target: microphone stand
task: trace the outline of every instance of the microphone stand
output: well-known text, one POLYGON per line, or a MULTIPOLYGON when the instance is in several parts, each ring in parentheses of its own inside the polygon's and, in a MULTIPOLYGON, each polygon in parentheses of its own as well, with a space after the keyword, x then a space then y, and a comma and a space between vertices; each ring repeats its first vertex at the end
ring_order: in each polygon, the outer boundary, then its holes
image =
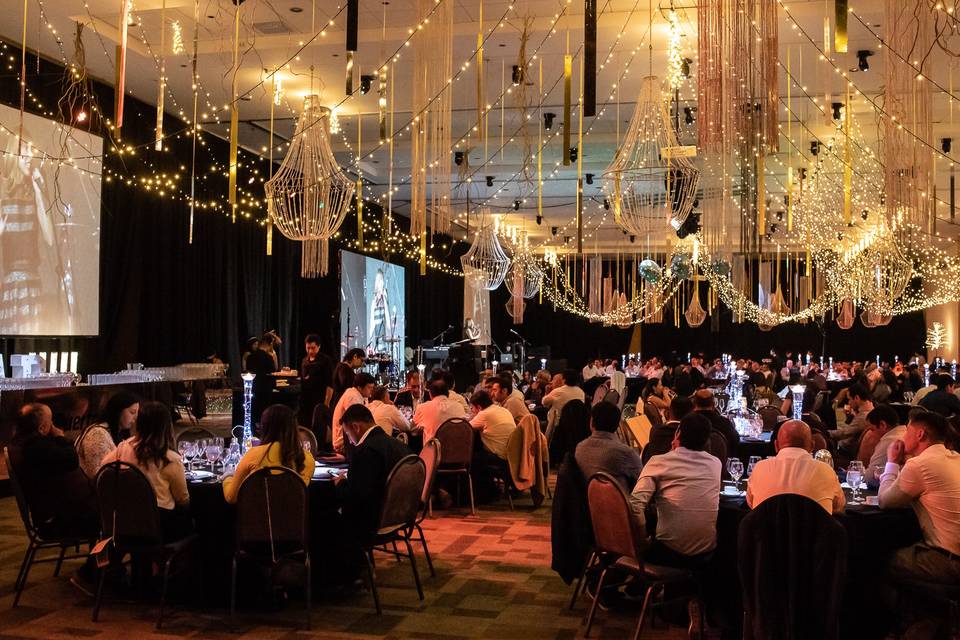
POLYGON ((520 373, 522 379, 522 374, 525 369, 526 361, 526 346, 531 344, 520 334, 516 330, 510 329, 511 333, 515 336, 520 339, 520 373))

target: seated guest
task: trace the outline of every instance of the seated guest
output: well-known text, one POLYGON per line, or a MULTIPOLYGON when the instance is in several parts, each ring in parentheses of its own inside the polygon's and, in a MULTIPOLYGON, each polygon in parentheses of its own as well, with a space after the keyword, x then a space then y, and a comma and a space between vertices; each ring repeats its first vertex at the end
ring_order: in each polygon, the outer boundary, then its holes
POLYGON ((533 380, 524 393, 524 397, 525 401, 541 405, 543 396, 547 393, 550 382, 550 372, 543 370, 539 370, 533 380))
POLYGON ((481 390, 475 392, 471 398, 471 402, 475 415, 470 421, 471 426, 478 432, 480 437, 475 440, 473 466, 477 468, 488 466, 495 466, 506 468, 507 444, 516 427, 513 417, 507 409, 495 403, 486 391, 481 390))
POLYGON ((840 448, 851 455, 855 455, 860 436, 867 426, 867 416, 874 408, 870 393, 866 386, 859 383, 855 383, 846 389, 847 393, 847 402, 845 409, 847 416, 847 423, 829 431, 829 435, 835 440, 840 448))
POLYGON ((542 404, 549 410, 547 420, 547 428, 546 435, 548 439, 552 438, 552 433, 557 424, 564 405, 570 400, 575 399, 585 402, 585 393, 578 385, 578 373, 570 368, 562 373, 562 383, 543 397, 542 404))
POLYGON ((957 446, 957 434, 944 417, 932 412, 912 412, 903 438, 893 441, 887 451, 887 461, 880 479, 879 504, 882 509, 912 507, 918 518, 924 541, 899 550, 893 557, 888 566, 889 573, 894 580, 914 580, 955 585, 960 581, 960 460, 960 454, 948 448, 957 446))
POLYGON ((133 432, 140 405, 139 398, 129 393, 121 391, 113 395, 108 401, 104 410, 104 422, 94 424, 87 427, 78 438, 74 445, 79 457, 80 466, 86 476, 92 480, 100 468, 100 464, 105 455, 113 451, 118 443, 127 437, 133 432))
POLYGON ((305 451, 299 437, 295 415, 292 409, 284 405, 272 405, 264 411, 262 419, 263 437, 260 445, 249 448, 239 462, 233 476, 223 479, 223 491, 226 502, 235 504, 241 486, 245 479, 261 468, 268 467, 286 467, 299 474, 305 485, 310 483, 315 468, 314 459, 310 452, 305 451))
POLYGON ((954 386, 955 382, 949 374, 941 373, 934 376, 931 382, 937 387, 925 395, 918 403, 920 407, 946 417, 960 413, 960 400, 954 393, 954 386))
POLYGON ((441 425, 448 420, 454 418, 467 418, 459 404, 449 399, 447 386, 441 379, 431 383, 429 388, 430 400, 417 406, 413 418, 414 425, 422 431, 424 444, 433 438, 441 425))
POLYGON ((80 468, 78 456, 74 447, 63 435, 63 431, 54 425, 50 408, 44 404, 32 403, 23 406, 17 418, 16 429, 8 449, 10 458, 36 526, 48 535, 79 536, 88 535, 94 539, 100 529, 93 492, 90 483, 80 468))
POLYGON ((652 504, 656 507, 657 521, 652 547, 644 554, 644 559, 654 564, 684 567, 700 566, 716 546, 716 528, 721 480, 722 463, 705 450, 712 430, 709 420, 702 413, 692 412, 680 421, 671 451, 651 458, 644 467, 630 497, 631 506, 636 517, 645 525, 647 507, 652 504))
POLYGON ((447 386, 449 399, 455 402, 461 406, 465 415, 469 414, 470 408, 469 404, 466 398, 455 390, 455 377, 451 371, 447 370, 435 369, 432 375, 432 380, 442 380, 447 386))
POLYGON ((734 456, 739 442, 739 435, 730 419, 724 416, 717 410, 715 397, 711 389, 700 389, 693 394, 692 398, 695 411, 706 417, 709 421, 714 431, 719 432, 726 440, 728 456, 734 456))
POLYGON ((582 377, 584 381, 590 380, 594 377, 605 375, 603 369, 602 364, 600 359, 596 359, 588 362, 582 369, 582 377))
POLYGON ((338 476, 334 478, 338 499, 349 530, 356 536, 368 538, 376 532, 381 511, 386 480, 397 463, 411 452, 407 446, 398 440, 389 436, 381 429, 375 427, 373 417, 368 408, 357 403, 347 408, 340 419, 340 426, 345 436, 355 448, 346 477, 338 476))
POLYGON ((590 410, 590 427, 591 435, 576 446, 575 459, 585 478, 588 479, 598 472, 606 472, 618 480, 626 492, 630 491, 636 483, 642 467, 640 456, 634 448, 622 442, 616 435, 621 419, 621 413, 618 407, 608 402, 600 402, 590 410))
POLYGON ((681 396, 675 396, 667 409, 667 421, 663 424, 653 426, 650 432, 648 444, 642 450, 641 459, 644 464, 653 456, 667 453, 672 450, 676 431, 681 420, 687 415, 693 411, 693 403, 689 397, 681 396))
MULTIPOLYGON (((332 380, 333 393, 331 399, 331 403, 335 406, 342 394, 353 385, 357 370, 363 365, 365 357, 364 350, 357 348, 352 348, 346 352, 342 361, 337 364, 333 371, 332 380)), ((334 421, 334 429, 338 423, 334 421)))
POLYGON ((414 368, 406 372, 405 381, 405 386, 399 389, 394 399, 395 405, 408 407, 412 409, 421 402, 429 400, 429 395, 424 388, 422 380, 419 371, 414 368))
POLYGON ((762 372, 756 371, 751 374, 749 378, 750 382, 753 387, 753 398, 755 405, 759 399, 764 400, 768 406, 781 407, 783 399, 770 388, 766 377, 762 372))
POLYGON ((496 376, 492 381, 489 390, 492 399, 502 407, 508 410, 516 422, 530 413, 527 407, 522 393, 513 388, 512 379, 510 374, 496 376))
POLYGON ((115 461, 127 463, 139 469, 150 483, 156 496, 161 529, 165 541, 179 540, 193 531, 192 519, 188 510, 189 498, 184 468, 180 455, 176 452, 170 411, 167 406, 159 402, 146 402, 141 405, 134 435, 120 443, 117 448, 102 459, 103 466, 115 461))
POLYGON ((886 452, 892 442, 901 439, 907 430, 905 425, 898 426, 899 420, 897 412, 888 405, 881 404, 875 407, 867 416, 867 429, 862 435, 857 457, 864 465, 864 480, 868 482, 880 480, 875 471, 876 467, 883 467, 886 461, 886 452))
POLYGON ((834 470, 830 466, 812 458, 813 442, 811 429, 806 423, 796 420, 790 420, 781 425, 775 442, 776 458, 762 460, 756 464, 748 482, 746 499, 749 506, 753 509, 770 497, 785 494, 794 494, 807 497, 817 502, 829 513, 838 513, 844 509, 845 498, 834 470))
POLYGON ((658 378, 651 378, 646 383, 641 393, 641 397, 644 403, 652 404, 656 409, 662 413, 666 411, 670 404, 670 400, 669 393, 666 387, 662 384, 662 380, 658 378))
POLYGON ((365 372, 360 372, 355 375, 353 384, 344 391, 337 402, 332 417, 332 442, 333 448, 336 453, 342 454, 344 449, 344 440, 342 431, 339 426, 341 417, 350 406, 357 404, 365 404, 372 393, 375 381, 371 375, 365 372))
POLYGON ((387 387, 383 386, 376 386, 372 392, 368 406, 373 416, 375 424, 383 428, 389 436, 394 431, 411 432, 411 424, 390 399, 387 387))

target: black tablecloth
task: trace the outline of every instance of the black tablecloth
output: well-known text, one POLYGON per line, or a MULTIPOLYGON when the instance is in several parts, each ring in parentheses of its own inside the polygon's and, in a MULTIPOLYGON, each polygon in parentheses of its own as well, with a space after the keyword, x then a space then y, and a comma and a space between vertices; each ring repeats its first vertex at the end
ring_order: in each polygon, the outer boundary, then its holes
MULTIPOLYGON (((234 506, 225 502, 221 482, 192 482, 188 484, 191 501, 191 509, 199 536, 199 567, 201 571, 205 597, 210 604, 225 605, 229 600, 230 570, 236 539, 234 506)), ((339 550, 343 531, 333 481, 314 479, 308 487, 309 517, 308 533, 314 584, 321 587, 340 582, 348 577, 343 555, 339 550)), ((249 584, 249 577, 240 584, 249 584)))
MULTIPOLYGON (((893 552, 921 540, 921 532, 913 511, 909 509, 882 510, 877 507, 849 505, 844 512, 835 516, 846 529, 848 537, 848 573, 841 620, 841 636, 862 638, 883 637, 884 618, 881 614, 879 587, 886 564, 893 552)), ((740 583, 737 570, 738 532, 740 522, 749 511, 743 498, 721 496, 717 525, 718 546, 715 558, 717 575, 723 588, 714 590, 715 610, 735 627, 742 621, 736 613, 742 611, 740 583)))

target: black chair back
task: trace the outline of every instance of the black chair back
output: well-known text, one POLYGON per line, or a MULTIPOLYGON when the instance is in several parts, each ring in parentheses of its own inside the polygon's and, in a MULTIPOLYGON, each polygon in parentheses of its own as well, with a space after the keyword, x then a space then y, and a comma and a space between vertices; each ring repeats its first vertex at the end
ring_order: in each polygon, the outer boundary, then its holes
POLYGON ((28 503, 19 479, 8 448, 4 446, 4 459, 8 472, 8 476, 16 501, 19 513, 27 533, 30 538, 36 537, 36 531, 28 503))
POLYGON ((779 638, 785 640, 837 637, 839 610, 845 582, 847 547, 846 529, 814 501, 800 495, 786 494, 767 499, 745 516, 738 531, 738 566, 743 594, 744 614, 744 638, 779 638))
POLYGON ((237 545, 240 549, 266 544, 275 552, 279 546, 288 547, 292 545, 304 550, 307 545, 307 503, 306 488, 300 476, 291 469, 284 467, 263 467, 244 479, 238 492, 236 513, 237 521, 237 545))
POLYGON ((313 431, 304 427, 298 427, 298 435, 301 443, 305 442, 309 444, 311 453, 315 456, 318 452, 318 444, 317 439, 313 431))
POLYGON ((116 461, 104 465, 96 475, 95 484, 102 535, 106 537, 113 537, 115 544, 119 546, 141 546, 162 545, 163 539, 159 519, 156 495, 149 481, 140 469, 126 462, 116 461))
POLYGON ((426 480, 426 468, 424 462, 419 456, 412 454, 401 459, 390 472, 386 482, 377 533, 382 535, 413 526, 416 522, 420 507, 424 485, 426 480))
POLYGON ((659 410, 659 409, 650 402, 644 404, 644 413, 654 427, 659 426, 663 424, 663 418, 659 410))
POLYGON ((425 469, 425 480, 421 499, 422 507, 425 509, 433 492, 437 468, 440 466, 442 458, 442 447, 440 442, 436 439, 432 439, 422 446, 424 447, 419 454, 424 463, 425 469))
POLYGON ((318 402, 313 411, 310 428, 316 438, 319 447, 326 453, 332 452, 332 436, 330 426, 332 418, 330 409, 321 402, 318 402))
POLYGON ((567 453, 573 453, 579 443, 590 435, 589 425, 590 417, 590 410, 583 400, 573 399, 565 403, 556 426, 552 434, 549 445, 549 455, 551 460, 562 460, 567 453))
POLYGON ((438 428, 435 437, 440 443, 444 458, 443 463, 445 467, 469 467, 473 453, 473 445, 474 431, 469 422, 461 418, 453 418, 446 421, 438 428))

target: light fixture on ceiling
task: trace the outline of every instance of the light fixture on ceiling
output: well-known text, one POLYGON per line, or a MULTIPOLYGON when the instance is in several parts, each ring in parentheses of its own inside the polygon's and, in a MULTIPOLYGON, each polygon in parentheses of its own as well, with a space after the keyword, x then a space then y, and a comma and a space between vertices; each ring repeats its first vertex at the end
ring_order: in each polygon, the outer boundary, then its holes
POLYGON ((551 130, 553 126, 554 120, 557 114, 550 112, 543 113, 544 125, 544 130, 551 130))
POLYGON ((488 187, 492 187, 494 186, 494 182, 495 176, 491 176, 489 175, 485 177, 486 179, 486 186, 488 187))
POLYGON ((373 75, 360 75, 360 90, 361 94, 366 95, 371 90, 372 84, 374 77, 373 75))
POLYGON ((299 13, 303 12, 303 8, 298 6, 293 6, 289 8, 289 11, 293 13, 299 13))
POLYGON ((538 225, 542 225, 543 218, 542 214, 538 213, 536 217, 536 224, 538 225))
POLYGON ((519 210, 521 202, 519 199, 513 201, 513 208, 515 211, 519 210))
POLYGON ((456 166, 461 166, 464 161, 464 151, 454 151, 454 162, 456 166))
POLYGON ((606 198, 604 198, 603 201, 603 206, 605 210, 609 210, 610 208, 609 200, 606 198))
POLYGON ((869 70, 870 66, 867 59, 875 54, 870 50, 857 50, 858 67, 859 71, 865 72, 865 71, 869 70))
POLYGON ((588 185, 592 185, 594 182, 594 174, 592 173, 587 173, 583 175, 585 175, 586 183, 588 185))
POLYGON ((685 124, 690 125, 694 124, 694 119, 692 107, 688 106, 683 108, 685 124))

